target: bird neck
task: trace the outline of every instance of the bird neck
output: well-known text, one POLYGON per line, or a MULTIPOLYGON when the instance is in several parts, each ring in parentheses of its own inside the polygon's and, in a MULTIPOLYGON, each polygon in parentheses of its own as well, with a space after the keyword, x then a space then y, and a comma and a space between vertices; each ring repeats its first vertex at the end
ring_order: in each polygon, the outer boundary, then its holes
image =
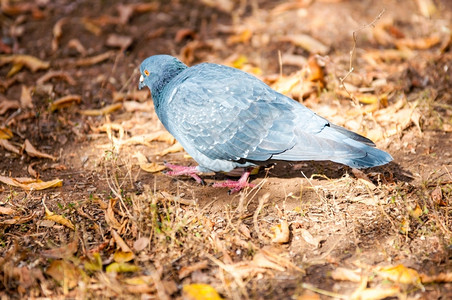
POLYGON ((164 68, 162 73, 158 81, 153 84, 151 88, 151 92, 155 106, 158 107, 161 101, 164 96, 164 90, 167 85, 178 75, 188 67, 181 62, 177 62, 179 63, 169 65, 164 68))

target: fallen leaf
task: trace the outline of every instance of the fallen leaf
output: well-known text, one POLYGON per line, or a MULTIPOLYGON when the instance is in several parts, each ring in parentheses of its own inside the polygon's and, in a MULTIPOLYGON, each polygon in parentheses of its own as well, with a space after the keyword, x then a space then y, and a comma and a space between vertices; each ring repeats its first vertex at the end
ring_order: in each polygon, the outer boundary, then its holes
POLYGON ((37 164, 39 162, 34 162, 30 164, 29 164, 27 168, 27 173, 28 171, 29 175, 35 178, 38 178, 39 177, 37 172, 33 168, 33 166, 37 164))
POLYGON ((106 267, 106 272, 109 273, 113 272, 116 273, 128 273, 140 271, 140 267, 132 264, 126 263, 119 263, 115 262, 113 263, 112 263, 106 267))
POLYGON ((273 231, 274 231, 274 235, 271 242, 276 243, 283 244, 289 242, 290 234, 289 225, 287 221, 286 220, 282 220, 280 224, 277 225, 272 227, 273 231))
POLYGON ((102 271, 103 266, 102 261, 102 259, 99 253, 97 252, 96 252, 92 254, 92 258, 90 258, 90 260, 85 262, 84 265, 85 270, 90 271, 94 271, 92 272, 98 271, 102 271))
POLYGON ((63 97, 62 97, 54 101, 50 104, 50 111, 52 112, 59 109, 66 108, 76 103, 79 104, 81 101, 81 96, 77 95, 68 95, 63 97))
POLYGON ((50 63, 39 59, 33 56, 20 54, 15 54, 13 55, 6 55, 0 56, 0 66, 1 66, 7 63, 12 63, 13 67, 6 76, 10 77, 22 69, 23 65, 29 69, 33 72, 44 69, 48 69, 50 67, 50 63))
POLYGON ((32 98, 31 93, 32 88, 30 86, 30 88, 24 85, 22 85, 20 101, 20 104, 22 108, 33 108, 32 98))
POLYGON ((116 231, 117 230, 111 229, 111 233, 113 238, 115 241, 117 246, 124 252, 128 253, 132 253, 132 251, 130 248, 116 231))
POLYGON ((138 252, 143 250, 149 245, 150 239, 149 237, 141 237, 136 240, 133 245, 134 250, 138 252))
POLYGON ((360 272, 357 271, 339 267, 340 268, 337 268, 331 272, 331 277, 335 280, 349 281, 356 282, 361 282, 362 278, 361 277, 360 272))
POLYGON ((447 206, 447 202, 443 200, 443 195, 442 190, 440 186, 437 186, 431 193, 431 198, 434 204, 441 206, 447 206))
POLYGON ((47 207, 44 201, 44 199, 42 202, 45 209, 45 215, 44 219, 50 220, 62 225, 63 225, 73 230, 75 230, 75 227, 71 221, 60 215, 58 215, 50 211, 47 207))
POLYGON ((433 0, 416 0, 416 2, 418 6, 419 11, 424 17, 429 18, 434 14, 436 13, 437 9, 435 4, 433 0))
POLYGON ((199 283, 196 283, 192 284, 184 285, 182 289, 183 299, 186 300, 220 300, 222 299, 218 293, 211 285, 199 283))
POLYGON ((54 24, 52 32, 53 32, 53 37, 52 41, 51 48, 53 52, 57 51, 59 47, 59 39, 61 38, 63 31, 62 29, 63 25, 67 23, 68 19, 67 17, 64 17, 60 19, 54 24))
POLYGON ((390 287, 388 288, 384 287, 381 287, 377 288, 368 288, 360 289, 353 293, 350 297, 351 300, 376 300, 385 299, 385 298, 398 296, 400 293, 400 288, 398 287, 390 287))
POLYGON ((34 212, 30 214, 30 215, 22 217, 14 217, 13 219, 9 219, 1 221, 0 220, 0 225, 15 225, 27 223, 30 221, 35 217, 35 213, 34 212))
POLYGON ((0 127, 0 139, 11 139, 13 137, 13 133, 12 132, 9 128, 5 127, 0 127))
POLYGON ((178 142, 177 142, 172 146, 170 147, 165 149, 155 155, 163 156, 170 153, 174 153, 184 151, 184 149, 180 143, 178 142))
POLYGON ((18 155, 22 154, 21 153, 20 149, 11 144, 8 140, 2 139, 0 139, 0 146, 9 151, 14 153, 18 155))
POLYGON ((72 289, 78 285, 78 282, 81 278, 82 273, 80 269, 70 262, 67 262, 63 260, 55 260, 50 263, 50 266, 46 269, 45 273, 52 277, 55 280, 62 286, 66 286, 68 289, 72 289))
POLYGON ((325 45, 321 42, 314 38, 308 35, 304 34, 295 34, 291 35, 288 35, 281 38, 281 41, 287 41, 292 43, 293 44, 306 50, 310 53, 315 54, 325 55, 329 52, 329 47, 325 45))
POLYGON ((86 49, 85 48, 82 43, 81 43, 79 39, 74 38, 74 39, 69 40, 67 47, 70 48, 75 49, 81 56, 85 56, 87 53, 86 49))
POLYGON ((90 116, 97 116, 106 115, 111 113, 121 108, 122 108, 122 103, 116 103, 107 106, 101 109, 86 110, 82 110, 81 109, 80 114, 90 116))
POLYGON ((107 51, 107 52, 94 56, 77 60, 75 63, 76 66, 89 66, 94 65, 98 63, 102 62, 110 58, 114 55, 114 52, 112 51, 107 51))
POLYGON ((380 267, 376 268, 377 274, 382 277, 397 283, 409 284, 420 285, 421 283, 420 277, 417 271, 413 269, 405 267, 405 266, 400 264, 396 266, 380 267))
POLYGON ((115 47, 120 48, 123 50, 127 49, 132 43, 133 42, 133 38, 131 36, 127 36, 114 34, 110 34, 107 39, 106 41, 106 45, 110 47, 115 47))
POLYGON ((138 159, 139 165, 141 169, 147 172, 152 173, 160 172, 166 168, 163 164, 158 164, 154 162, 150 163, 149 163, 147 159, 142 153, 138 152, 133 156, 136 157, 138 159))
POLYGON ((63 182, 64 181, 60 179, 56 179, 49 181, 45 182, 37 179, 29 178, 14 178, 2 176, 0 174, 0 181, 8 185, 19 187, 25 190, 41 190, 53 187, 58 187, 62 186, 63 182))
POLYGON ((422 216, 423 211, 422 210, 420 206, 418 205, 420 204, 416 204, 416 206, 414 210, 410 210, 410 215, 415 218, 420 218, 418 217, 422 216))
POLYGON ((55 71, 53 70, 48 72, 39 78, 36 82, 38 85, 42 85, 46 82, 53 78, 60 78, 64 80, 69 84, 71 85, 75 85, 77 83, 76 82, 70 74, 64 71, 55 71))
POLYGON ((195 271, 201 270, 203 269, 207 269, 209 264, 207 260, 203 260, 205 261, 198 262, 194 264, 188 266, 184 266, 179 270, 178 275, 178 276, 181 281, 184 277, 185 278, 195 271))
POLYGON ((49 159, 56 160, 57 158, 48 154, 41 152, 34 148, 34 146, 26 139, 24 143, 24 151, 27 152, 28 155, 32 157, 47 158, 49 159))
POLYGON ((131 261, 135 256, 133 252, 116 251, 113 256, 114 261, 118 263, 122 263, 131 261))
POLYGON ((115 91, 113 93, 113 101, 116 102, 127 100, 136 100, 142 102, 148 99, 149 99, 149 91, 147 90, 135 90, 125 93, 123 93, 115 91))
POLYGON ((197 39, 197 34, 193 29, 187 28, 182 28, 178 30, 174 39, 176 43, 180 43, 181 42, 186 38, 197 39))
POLYGON ((45 250, 41 251, 41 255, 46 258, 57 259, 68 259, 70 258, 77 252, 79 244, 78 241, 78 236, 76 235, 73 241, 61 247, 45 250))
POLYGON ((447 272, 449 273, 441 273, 433 275, 420 274, 421 282, 425 284, 426 283, 431 283, 452 282, 452 272, 447 272))
MULTIPOLYGON (((11 109, 19 109, 20 107, 19 101, 13 100, 0 99, 0 115, 2 115, 11 109)), ((1 98, 3 98, 2 96, 1 98)))
POLYGON ((246 29, 244 30, 243 30, 237 34, 230 36, 227 40, 227 44, 230 45, 241 43, 248 44, 251 38, 253 33, 252 32, 250 29, 246 29))
POLYGON ((0 214, 5 215, 10 215, 15 213, 16 211, 13 209, 9 207, 0 206, 0 214))
POLYGON ((304 229, 302 229, 301 232, 301 234, 304 240, 308 243, 316 247, 317 248, 319 246, 320 242, 320 238, 314 238, 308 230, 304 229))

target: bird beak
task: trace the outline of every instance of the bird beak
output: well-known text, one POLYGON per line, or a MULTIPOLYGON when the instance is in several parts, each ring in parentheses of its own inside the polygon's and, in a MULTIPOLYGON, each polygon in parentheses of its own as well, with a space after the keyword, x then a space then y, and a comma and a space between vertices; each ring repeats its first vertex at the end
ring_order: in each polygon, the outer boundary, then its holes
POLYGON ((144 86, 145 88, 144 78, 142 74, 139 79, 139 87, 137 87, 141 90, 144 86))

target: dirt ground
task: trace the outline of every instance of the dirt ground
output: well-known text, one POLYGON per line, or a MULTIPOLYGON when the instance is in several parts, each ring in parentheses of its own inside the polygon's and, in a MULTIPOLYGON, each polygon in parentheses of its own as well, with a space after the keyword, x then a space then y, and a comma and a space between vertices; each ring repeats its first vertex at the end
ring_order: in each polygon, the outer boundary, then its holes
POLYGON ((192 1, 19 1, 1 1, 0 84, 0 299, 44 298, 239 299, 452 299, 452 6, 449 0, 385 1, 322 0, 316 1, 212 0, 192 1), (205 187, 190 178, 165 176, 163 161, 184 165, 196 165, 159 123, 148 91, 138 91, 139 63, 148 56, 163 53, 175 55, 189 65, 206 61, 230 65, 256 75, 277 90, 294 98, 329 120, 371 138, 395 159, 391 164, 361 171, 330 162, 280 162, 262 169, 249 180, 257 187, 230 195, 226 188, 214 188, 210 184, 229 178, 224 174, 204 174, 205 187))

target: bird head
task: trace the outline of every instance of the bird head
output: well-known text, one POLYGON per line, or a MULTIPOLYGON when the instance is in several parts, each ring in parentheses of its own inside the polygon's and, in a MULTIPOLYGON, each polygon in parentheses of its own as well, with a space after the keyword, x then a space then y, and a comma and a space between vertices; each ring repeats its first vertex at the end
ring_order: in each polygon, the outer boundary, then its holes
POLYGON ((156 55, 147 58, 141 63, 140 68, 140 72, 141 74, 139 82, 139 90, 146 86, 150 89, 152 96, 155 100, 160 94, 165 86, 176 76, 182 71, 188 67, 178 59, 172 56, 166 55, 156 55))

